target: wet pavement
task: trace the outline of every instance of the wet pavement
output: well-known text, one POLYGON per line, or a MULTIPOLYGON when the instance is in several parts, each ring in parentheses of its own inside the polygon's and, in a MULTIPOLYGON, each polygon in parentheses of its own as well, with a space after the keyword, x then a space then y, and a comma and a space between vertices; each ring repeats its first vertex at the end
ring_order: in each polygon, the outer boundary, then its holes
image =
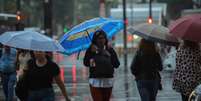
MULTIPOLYGON (((83 55, 84 54, 81 54, 78 61, 76 56, 66 56, 64 57, 60 55, 55 56, 56 62, 60 65, 61 69, 61 75, 65 83, 66 88, 70 97, 73 101, 92 101, 90 94, 88 82, 88 68, 87 68, 82 65, 83 55)), ((131 74, 128 67, 128 73, 124 73, 125 69, 123 66, 123 57, 120 58, 121 64, 121 65, 115 72, 115 80, 111 101, 140 101, 140 97, 138 92, 134 78, 131 74)), ((164 71, 160 74, 162 75, 162 80, 163 90, 158 92, 157 99, 157 101, 181 101, 180 95, 173 90, 172 89, 172 72, 170 71, 164 71)), ((53 85, 56 93, 56 101, 64 101, 64 99, 57 85, 53 85)), ((0 88, 0 101, 4 101, 3 99, 3 95, 1 87, 0 88)), ((129 55, 128 58, 128 65, 131 62, 133 55, 129 55)))

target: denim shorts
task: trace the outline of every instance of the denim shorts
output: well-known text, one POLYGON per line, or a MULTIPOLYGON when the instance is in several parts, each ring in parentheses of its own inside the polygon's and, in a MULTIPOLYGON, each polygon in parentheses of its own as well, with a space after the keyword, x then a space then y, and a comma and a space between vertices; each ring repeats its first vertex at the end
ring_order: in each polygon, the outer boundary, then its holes
POLYGON ((55 96, 53 88, 46 88, 39 90, 30 91, 29 90, 28 101, 55 101, 55 96))

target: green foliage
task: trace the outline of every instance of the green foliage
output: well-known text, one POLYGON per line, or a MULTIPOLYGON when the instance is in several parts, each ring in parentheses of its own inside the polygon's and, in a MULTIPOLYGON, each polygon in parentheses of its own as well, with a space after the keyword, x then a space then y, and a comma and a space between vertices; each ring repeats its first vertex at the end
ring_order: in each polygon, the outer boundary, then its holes
POLYGON ((65 33, 69 31, 69 28, 65 27, 63 30, 64 34, 65 33))

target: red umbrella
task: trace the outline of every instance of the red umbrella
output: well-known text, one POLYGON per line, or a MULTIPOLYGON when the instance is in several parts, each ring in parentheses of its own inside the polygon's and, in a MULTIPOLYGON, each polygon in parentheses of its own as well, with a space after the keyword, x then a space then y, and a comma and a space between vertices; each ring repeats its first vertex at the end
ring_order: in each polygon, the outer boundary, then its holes
POLYGON ((177 20, 170 24, 169 29, 170 29, 170 33, 174 34, 172 35, 174 36, 185 40, 189 40, 194 41, 201 42, 201 14, 192 14, 194 15, 185 16, 181 18, 177 19, 177 20))

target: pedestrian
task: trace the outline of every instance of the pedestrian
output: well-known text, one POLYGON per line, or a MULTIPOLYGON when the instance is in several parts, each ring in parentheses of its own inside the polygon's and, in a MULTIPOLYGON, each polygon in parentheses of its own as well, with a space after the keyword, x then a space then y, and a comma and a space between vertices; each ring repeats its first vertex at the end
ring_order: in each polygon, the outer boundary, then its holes
POLYGON ((26 74, 27 81, 28 87, 28 101, 55 101, 55 96, 53 87, 52 84, 54 79, 62 92, 63 96, 64 96, 66 101, 70 101, 69 96, 68 98, 67 92, 65 88, 65 86, 60 76, 60 70, 57 64, 50 59, 45 52, 38 51, 34 51, 34 59, 31 59, 28 63, 28 68, 26 74))
POLYGON ((3 89, 5 96, 5 101, 13 101, 14 99, 14 88, 16 81, 16 68, 15 64, 16 60, 16 56, 17 52, 16 49, 12 48, 8 46, 3 46, 3 48, 2 53, 3 53, 0 59, 0 68, 2 80, 3 85, 3 89))
POLYGON ((94 101, 109 101, 112 91, 114 80, 113 76, 114 72, 114 68, 118 68, 120 64, 116 53, 114 49, 110 46, 108 46, 108 40, 106 34, 103 30, 99 30, 95 32, 93 37, 92 39, 92 43, 85 53, 85 56, 83 61, 85 66, 88 67, 89 67, 89 82, 90 90, 93 100, 94 101))
POLYGON ((159 72, 160 71, 162 70, 162 63, 161 58, 158 51, 156 49, 155 43, 151 41, 145 39, 141 39, 138 50, 137 51, 135 56, 134 57, 130 68, 132 73, 135 77, 137 85, 138 90, 141 98, 141 101, 156 101, 156 99, 157 93, 160 88, 160 80, 161 78, 159 72))
POLYGON ((173 89, 180 93, 182 98, 182 101, 188 101, 189 96, 192 91, 200 84, 201 80, 201 52, 200 48, 199 43, 191 41, 185 40, 183 42, 179 47, 176 54, 176 68, 174 72, 173 79, 173 89))
POLYGON ((22 77, 23 77, 24 72, 28 69, 27 64, 30 59, 34 58, 33 53, 32 51, 21 49, 19 49, 17 53, 17 57, 16 64, 18 71, 18 72, 17 76, 18 80, 22 77))
POLYGON ((20 49, 19 49, 17 53, 17 57, 16 64, 18 70, 17 77, 17 82, 15 90, 16 95, 20 100, 21 101, 27 101, 28 93, 28 84, 27 86, 25 79, 26 81, 25 75, 26 77, 26 72, 28 69, 28 61, 32 59, 34 59, 33 52, 28 50, 20 49))

